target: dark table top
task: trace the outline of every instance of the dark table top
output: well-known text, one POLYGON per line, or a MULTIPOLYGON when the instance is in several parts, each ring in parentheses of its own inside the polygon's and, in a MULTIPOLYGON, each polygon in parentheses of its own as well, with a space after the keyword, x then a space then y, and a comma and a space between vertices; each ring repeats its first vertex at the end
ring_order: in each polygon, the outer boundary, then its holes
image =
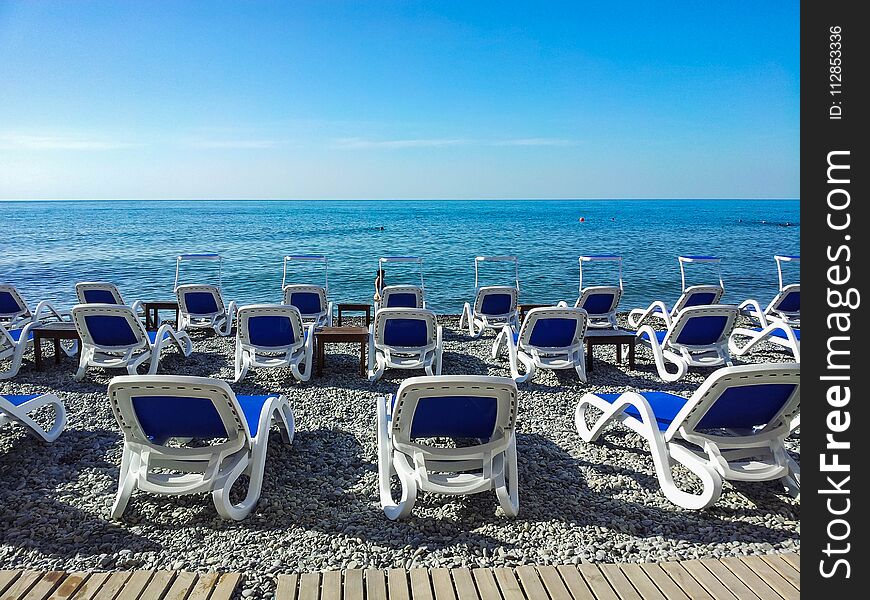
POLYGON ((362 341, 368 339, 368 328, 364 327, 324 327, 315 330, 315 336, 319 338, 325 338, 325 341, 362 341))
POLYGON ((632 338, 636 337, 636 332, 622 329, 603 329, 589 328, 586 332, 586 338, 604 339, 613 338, 632 338))

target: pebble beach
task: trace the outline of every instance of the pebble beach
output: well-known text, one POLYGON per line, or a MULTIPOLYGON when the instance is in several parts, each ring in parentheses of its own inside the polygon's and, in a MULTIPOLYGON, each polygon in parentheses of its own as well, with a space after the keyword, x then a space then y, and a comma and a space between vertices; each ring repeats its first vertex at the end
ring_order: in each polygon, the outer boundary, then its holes
MULTIPOLYGON (((516 520, 504 517, 492 492, 461 498, 422 493, 409 520, 391 523, 383 514, 378 503, 374 398, 395 392, 403 379, 423 372, 390 370, 375 384, 359 376, 357 345, 329 345, 323 375, 304 383, 295 382, 287 369, 256 369, 232 388, 239 394, 285 393, 297 420, 293 445, 284 445, 276 429, 270 437, 262 494, 253 514, 239 523, 219 518, 208 494, 166 498, 136 491, 121 521, 108 518, 118 480, 122 438, 106 398, 106 385, 117 372, 90 368, 82 382, 73 382, 74 359, 66 357, 36 372, 30 351, 18 376, 0 383, 0 393, 54 392, 66 404, 68 427, 54 444, 42 444, 16 424, 0 429, 0 563, 6 568, 74 571, 148 568, 243 572, 245 597, 271 598, 277 574, 347 568, 488 567, 589 562, 649 562, 800 550, 800 502, 787 495, 779 482, 725 483, 721 499, 709 509, 689 512, 670 503, 661 492, 645 441, 626 428, 612 425, 595 445, 582 442, 573 425, 575 407, 583 393, 662 389, 688 397, 713 369, 694 369, 677 384, 659 380, 649 351, 638 346, 636 369, 617 363, 613 347, 596 347, 594 368, 586 385, 578 381, 575 371, 539 371, 532 382, 519 385, 518 433, 520 512, 516 520)), ((235 338, 193 331, 194 353, 186 359, 175 348, 165 350, 158 373, 212 377, 232 381, 235 338)), ((481 374, 509 376, 507 357, 491 358, 492 332, 475 341, 459 329, 457 316, 444 316, 443 374, 481 374)), ((768 345, 734 362, 794 362, 790 356, 768 345)), ((675 470, 675 479, 687 490, 694 484, 687 472, 675 470)), ((799 463, 800 441, 794 434, 786 445, 799 463)))

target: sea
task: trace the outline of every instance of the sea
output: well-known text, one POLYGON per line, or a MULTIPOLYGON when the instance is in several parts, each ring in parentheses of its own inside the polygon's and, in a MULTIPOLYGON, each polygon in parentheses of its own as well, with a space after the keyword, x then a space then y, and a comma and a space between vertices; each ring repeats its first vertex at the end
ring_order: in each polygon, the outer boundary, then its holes
MULTIPOLYGON (((62 309, 75 305, 74 284, 79 281, 109 281, 118 285, 126 301, 173 299, 177 255, 189 253, 219 253, 221 262, 182 263, 180 283, 216 283, 219 276, 225 298, 241 304, 281 302, 283 256, 321 254, 328 258, 329 297, 336 302, 371 302, 379 256, 420 256, 428 306, 437 312, 457 314, 475 297, 475 255, 515 255, 518 259, 521 303, 573 302, 578 298, 579 255, 610 254, 623 256, 624 295, 619 310, 645 306, 655 299, 673 304, 681 290, 678 255, 720 256, 726 303, 737 303, 752 297, 766 304, 778 290, 775 254, 799 255, 800 239, 800 200, 456 200, 152 201, 0 201, 0 283, 14 284, 30 304, 46 298, 62 309)), ((322 283, 326 278, 321 264, 290 262, 287 283, 322 283)), ((614 285, 619 277, 614 263, 584 265, 583 285, 614 285)), ((514 284, 513 267, 508 263, 484 263, 480 273, 480 285, 514 284)), ((419 283, 418 264, 386 264, 386 284, 419 283)), ((688 284, 716 283, 719 275, 711 265, 688 265, 688 284)), ((799 262, 786 266, 786 281, 799 282, 799 262)))

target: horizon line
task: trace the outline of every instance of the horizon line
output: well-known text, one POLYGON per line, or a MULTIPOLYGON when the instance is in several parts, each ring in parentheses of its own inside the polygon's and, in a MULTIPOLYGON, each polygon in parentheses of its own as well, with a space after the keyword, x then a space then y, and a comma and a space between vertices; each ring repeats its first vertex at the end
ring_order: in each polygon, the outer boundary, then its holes
POLYGON ((292 202, 305 201, 322 202, 337 201, 363 202, 384 201, 390 202, 413 201, 495 201, 576 201, 580 200, 589 201, 664 201, 704 201, 711 200, 715 201, 736 200, 759 201, 799 201, 801 198, 789 197, 726 197, 721 197, 563 197, 517 198, 437 198, 433 197, 419 198, 295 198, 90 198, 0 198, 0 202, 292 202))

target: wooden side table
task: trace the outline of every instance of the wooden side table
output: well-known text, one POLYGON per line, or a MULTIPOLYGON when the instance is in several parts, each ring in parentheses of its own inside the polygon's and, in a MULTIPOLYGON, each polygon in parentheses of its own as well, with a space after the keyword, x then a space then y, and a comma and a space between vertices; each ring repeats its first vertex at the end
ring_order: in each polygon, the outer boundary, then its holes
POLYGON ((587 372, 593 371, 593 347, 597 345, 615 345, 617 362, 622 364, 622 345, 625 344, 629 346, 628 357, 628 363, 631 370, 635 370, 635 349, 637 336, 635 332, 621 329, 597 329, 592 328, 587 329, 585 338, 586 344, 586 354, 587 372))
POLYGON ((318 376, 322 375, 323 367, 325 360, 325 345, 328 343, 359 343, 360 349, 360 374, 365 377, 367 373, 366 350, 369 338, 368 329, 364 327, 325 327, 315 331, 315 340, 317 371, 318 376))
POLYGON ((146 301, 142 303, 145 311, 145 326, 147 331, 156 331, 158 328, 158 310, 174 310, 176 317, 176 328, 179 321, 179 306, 177 300, 166 300, 164 301, 146 301))
POLYGON ((342 325, 342 315, 346 312, 365 312, 365 326, 368 327, 371 321, 371 304, 355 303, 339 303, 337 306, 337 323, 340 328, 342 325))
POLYGON ((40 325, 31 330, 34 337, 33 342, 35 369, 40 370, 43 362, 42 347, 42 341, 45 340, 53 341, 55 358, 55 365, 60 363, 62 349, 61 344, 61 340, 74 340, 77 345, 76 359, 79 359, 81 352, 81 340, 79 336, 74 323, 66 322, 54 322, 40 325))

